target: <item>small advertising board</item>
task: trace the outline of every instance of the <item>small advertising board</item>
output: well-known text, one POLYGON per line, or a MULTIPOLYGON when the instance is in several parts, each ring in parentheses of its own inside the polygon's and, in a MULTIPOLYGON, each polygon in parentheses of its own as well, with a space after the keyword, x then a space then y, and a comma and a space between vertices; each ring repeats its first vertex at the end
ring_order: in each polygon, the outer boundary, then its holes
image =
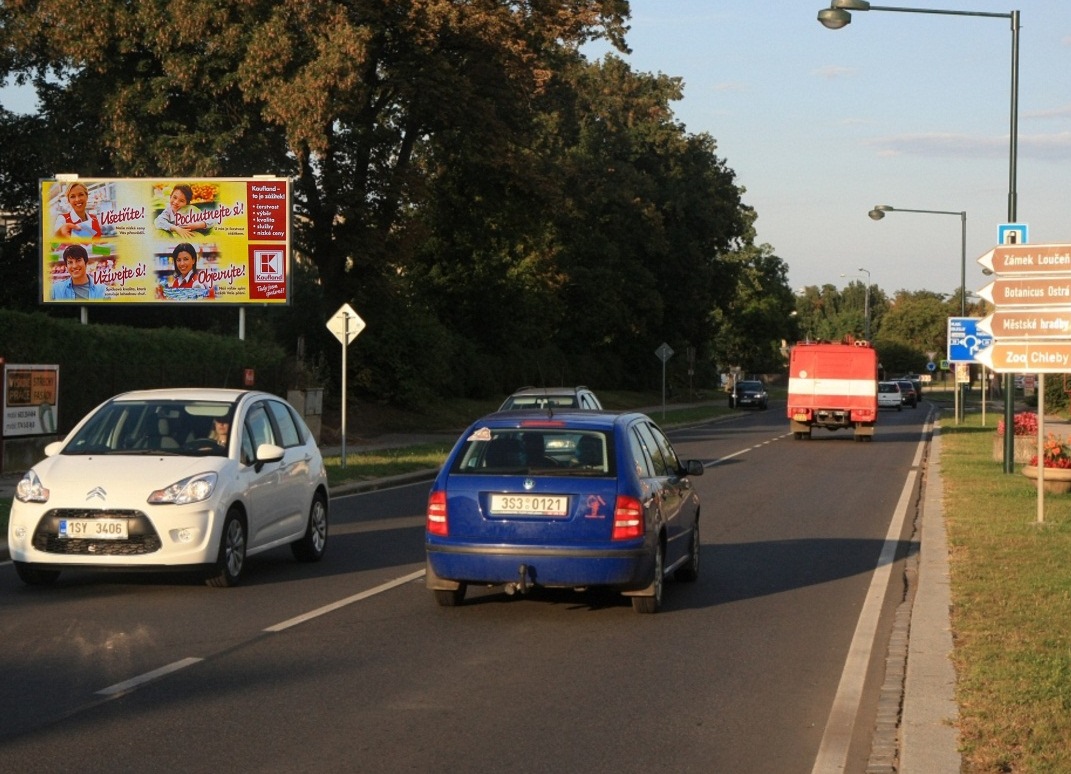
POLYGON ((141 304, 288 305, 291 251, 290 182, 286 177, 200 178, 99 179, 65 177, 40 181, 41 257, 39 302, 46 304, 141 304))
POLYGON ((3 437, 8 438, 23 436, 55 434, 57 425, 59 365, 39 365, 3 364, 3 437))

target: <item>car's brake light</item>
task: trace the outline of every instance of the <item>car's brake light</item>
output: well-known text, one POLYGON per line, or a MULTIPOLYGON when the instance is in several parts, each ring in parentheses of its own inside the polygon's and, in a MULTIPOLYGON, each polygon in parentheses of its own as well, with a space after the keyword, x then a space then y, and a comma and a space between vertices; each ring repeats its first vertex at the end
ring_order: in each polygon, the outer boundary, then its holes
POLYGON ((426 522, 427 533, 444 537, 449 535, 447 515, 446 491, 437 490, 430 493, 427 507, 426 522))
POLYGON ((634 539, 643 536, 645 531, 643 505, 638 499, 629 496, 619 495, 616 501, 612 534, 612 540, 621 540, 634 539))
POLYGON ((556 428, 565 427, 565 423, 563 421, 551 420, 544 420, 523 420, 520 424, 521 427, 552 427, 556 428))

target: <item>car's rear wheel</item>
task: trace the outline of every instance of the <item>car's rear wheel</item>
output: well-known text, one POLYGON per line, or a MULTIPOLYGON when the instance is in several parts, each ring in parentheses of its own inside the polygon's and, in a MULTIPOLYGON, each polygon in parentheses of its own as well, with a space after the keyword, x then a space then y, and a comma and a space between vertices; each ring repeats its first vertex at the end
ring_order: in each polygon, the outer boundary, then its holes
POLYGON ((457 589, 449 590, 437 589, 433 592, 438 605, 444 607, 452 607, 459 606, 463 601, 467 588, 466 584, 461 583, 457 589))
POLYGON ((300 561, 309 562, 319 561, 323 556, 325 551, 328 532, 328 509, 326 500, 323 494, 318 493, 314 496, 311 506, 306 531, 303 537, 291 544, 291 549, 294 557, 300 561))
POLYGON ((206 582, 211 586, 221 588, 235 586, 239 581, 246 557, 246 530, 244 522, 237 509, 232 509, 227 515, 224 522, 217 561, 216 573, 208 578, 206 582))
POLYGON ((23 562, 15 561, 14 566, 19 577, 26 585, 37 586, 48 585, 54 583, 59 576, 60 571, 56 570, 46 570, 34 567, 30 564, 23 562))
POLYGON ((664 564, 663 550, 660 541, 656 544, 654 568, 654 578, 652 584, 654 594, 647 596, 632 596, 632 605, 635 612, 643 614, 652 614, 658 612, 661 607, 664 583, 664 574, 663 570, 664 564))
POLYGON ((677 581, 692 582, 698 580, 700 555, 700 541, 699 524, 697 520, 693 526, 691 537, 690 551, 688 561, 676 570, 674 576, 677 581))

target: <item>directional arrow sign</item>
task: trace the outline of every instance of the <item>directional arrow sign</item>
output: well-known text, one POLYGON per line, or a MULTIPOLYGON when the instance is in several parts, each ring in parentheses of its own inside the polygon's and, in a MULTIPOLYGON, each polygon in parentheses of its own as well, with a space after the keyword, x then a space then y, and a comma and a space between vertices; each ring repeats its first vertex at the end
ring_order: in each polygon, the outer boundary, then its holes
POLYGON ((1029 341, 1007 342, 996 340, 992 345, 976 354, 975 359, 998 373, 1063 373, 1071 371, 1071 342, 1029 341))
POLYGON ((1071 245, 1055 244, 1038 245, 1026 244, 1011 244, 996 246, 976 260, 982 267, 991 271, 998 275, 1061 273, 1071 272, 1071 245))
POLYGON ((1071 308, 1065 309, 1042 309, 998 310, 977 323, 977 330, 1000 340, 1033 339, 1045 338, 1054 339, 1071 339, 1071 308))
POLYGON ((1044 278, 1000 278, 981 289, 978 295, 1000 307, 1048 307, 1064 305, 1071 306, 1071 274, 1044 278))

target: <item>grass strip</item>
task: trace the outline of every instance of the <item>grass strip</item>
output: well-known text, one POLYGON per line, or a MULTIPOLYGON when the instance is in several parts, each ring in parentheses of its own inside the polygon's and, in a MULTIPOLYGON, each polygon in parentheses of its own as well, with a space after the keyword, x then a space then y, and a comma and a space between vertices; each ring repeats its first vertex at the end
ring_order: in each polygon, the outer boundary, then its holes
POLYGON ((1071 494, 1045 494, 1043 521, 1038 521, 1036 484, 1019 473, 1004 474, 1002 463, 993 459, 994 422, 984 429, 978 415, 968 415, 958 427, 946 420, 942 424, 942 463, 949 548, 952 602, 953 659, 957 673, 960 739, 964 772, 1071 772, 1071 746, 1067 742, 1071 720, 1071 494))

